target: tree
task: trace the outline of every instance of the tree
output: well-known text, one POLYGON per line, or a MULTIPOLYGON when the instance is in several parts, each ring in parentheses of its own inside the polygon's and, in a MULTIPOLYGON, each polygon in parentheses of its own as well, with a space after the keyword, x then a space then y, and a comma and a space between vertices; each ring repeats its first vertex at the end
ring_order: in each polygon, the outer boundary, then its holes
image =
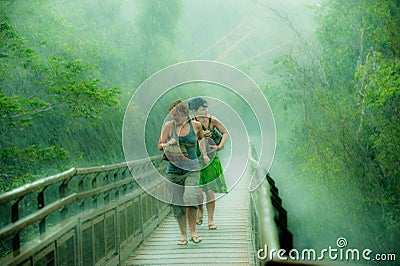
POLYGON ((327 186, 332 195, 342 202, 344 208, 337 215, 347 217, 347 221, 365 230, 371 230, 372 223, 375 232, 370 235, 376 242, 371 240, 379 248, 387 250, 399 245, 400 225, 398 221, 399 209, 399 161, 398 154, 400 140, 399 129, 399 69, 398 55, 400 39, 400 9, 398 1, 389 0, 381 1, 366 0, 353 1, 327 0, 319 7, 317 19, 319 26, 316 33, 317 45, 313 46, 305 42, 298 46, 296 52, 281 58, 276 63, 283 80, 281 90, 286 92, 283 97, 287 100, 291 117, 294 111, 301 110, 301 114, 294 127, 296 132, 291 143, 292 152, 291 159, 302 173, 304 184, 309 184, 310 192, 316 186, 327 186), (359 224, 360 216, 364 223, 359 224), (346 201, 352 202, 347 206, 346 201))
POLYGON ((115 88, 109 89, 101 87, 99 79, 94 78, 90 67, 79 60, 67 61, 61 58, 52 59, 48 62, 42 61, 40 55, 33 50, 27 47, 26 42, 17 34, 6 20, 0 26, 1 45, 0 70, 1 74, 0 101, 1 115, 0 119, 1 133, 0 146, 2 182, 1 187, 2 191, 18 186, 31 179, 36 169, 43 164, 51 165, 65 159, 69 152, 58 143, 50 143, 43 141, 36 143, 39 138, 32 139, 36 134, 27 130, 45 118, 53 116, 68 117, 67 111, 71 113, 72 119, 79 117, 94 119, 101 112, 104 106, 111 106, 117 103, 115 96, 119 90, 115 88))
POLYGON ((85 1, 73 1, 44 1, 33 2, 15 1, 1 1, 0 6, 1 29, 0 66, 0 99, 2 136, 0 140, 1 167, 5 190, 24 183, 37 177, 52 174, 73 166, 86 166, 124 161, 121 140, 121 128, 126 105, 136 87, 154 72, 176 61, 175 53, 171 47, 177 34, 176 25, 180 15, 181 3, 177 1, 169 1, 169 6, 151 1, 85 1))

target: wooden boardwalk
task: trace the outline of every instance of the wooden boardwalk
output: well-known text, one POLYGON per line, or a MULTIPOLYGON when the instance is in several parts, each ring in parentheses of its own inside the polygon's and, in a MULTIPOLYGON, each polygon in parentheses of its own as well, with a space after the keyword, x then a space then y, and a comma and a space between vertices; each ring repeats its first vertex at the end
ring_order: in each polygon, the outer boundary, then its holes
POLYGON ((251 229, 251 225, 249 209, 249 201, 248 182, 243 178, 236 186, 233 190, 223 197, 217 200, 214 222, 219 228, 216 230, 208 230, 207 221, 207 214, 206 210, 202 226, 197 226, 197 233, 202 239, 202 243, 196 244, 190 241, 187 246, 178 246, 177 242, 179 239, 179 229, 175 218, 171 215, 143 242, 139 249, 135 251, 124 261, 123 265, 166 265, 170 264, 175 265, 255 265, 255 260, 251 229))

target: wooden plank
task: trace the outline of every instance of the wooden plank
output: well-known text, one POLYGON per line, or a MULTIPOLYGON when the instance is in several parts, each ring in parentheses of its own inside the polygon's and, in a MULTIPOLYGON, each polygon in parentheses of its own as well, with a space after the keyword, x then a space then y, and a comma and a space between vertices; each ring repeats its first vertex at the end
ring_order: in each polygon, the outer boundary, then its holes
POLYGON ((208 230, 207 221, 207 210, 203 219, 203 224, 196 229, 198 235, 202 237, 202 242, 198 244, 194 244, 190 240, 188 245, 184 246, 178 246, 177 242, 179 239, 179 229, 176 221, 174 217, 170 216, 148 237, 138 250, 134 251, 123 261, 122 265, 160 265, 161 262, 164 265, 252 265, 256 265, 253 248, 253 240, 251 236, 251 225, 249 207, 249 195, 247 182, 241 181, 231 192, 220 199, 216 200, 216 208, 214 222, 218 226, 217 230, 208 230))

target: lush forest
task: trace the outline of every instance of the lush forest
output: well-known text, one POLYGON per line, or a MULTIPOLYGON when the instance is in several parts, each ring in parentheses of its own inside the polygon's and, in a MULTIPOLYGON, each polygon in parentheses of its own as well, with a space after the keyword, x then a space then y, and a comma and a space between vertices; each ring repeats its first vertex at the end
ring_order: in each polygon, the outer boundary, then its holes
POLYGON ((298 176, 292 182, 292 186, 302 186, 307 191, 302 199, 308 203, 299 212, 309 213, 309 223, 317 219, 320 223, 320 229, 312 229, 319 232, 326 230, 323 224, 335 222, 334 216, 338 227, 343 227, 345 222, 355 235, 365 235, 363 246, 373 246, 386 251, 396 251, 400 245, 400 154, 400 67, 399 63, 400 41, 400 2, 391 0, 379 1, 324 1, 316 11, 317 28, 312 41, 300 37, 297 45, 293 47, 292 52, 275 60, 276 72, 281 78, 273 91, 280 93, 278 97, 286 110, 286 117, 291 121, 284 126, 292 125, 290 142, 281 141, 281 146, 288 159, 283 166, 296 169, 298 176), (318 216, 322 212, 332 213, 327 220, 318 216), (320 196, 322 191, 330 196, 320 196), (336 206, 341 201, 341 207, 336 206))
MULTIPOLYGON (((257 12, 267 14, 283 25, 294 39, 284 52, 276 53, 272 61, 258 57, 257 63, 249 61, 239 66, 242 71, 251 75, 256 72, 264 77, 257 82, 270 102, 276 121, 278 138, 275 159, 271 172, 288 196, 294 191, 301 199, 285 199, 288 205, 289 217, 297 245, 310 248, 313 243, 322 243, 331 228, 335 227, 334 235, 348 227, 345 232, 351 235, 366 235, 357 240, 367 247, 394 253, 400 245, 400 123, 399 119, 400 87, 400 0, 360 0, 356 1, 326 0, 312 7, 315 24, 312 34, 305 34, 286 13, 265 2, 257 12), (336 219, 344 222, 332 226, 336 219)), ((36 179, 65 170, 73 166, 89 166, 114 163, 124 161, 121 140, 121 131, 125 109, 136 88, 153 73, 179 61, 203 58, 199 46, 204 32, 199 31, 194 38, 180 22, 184 17, 188 2, 174 1, 113 1, 109 0, 97 1, 26 1, 2 0, 0 4, 0 121, 1 191, 6 191, 36 179), (183 46, 182 35, 188 40, 183 46)), ((216 26, 214 33, 220 38, 227 32, 216 26)), ((267 46, 267 39, 249 49, 267 46)), ((157 138, 159 132, 155 130, 150 137, 157 138)), ((229 58, 220 60, 229 63, 229 58)))
POLYGON ((0 99, 2 136, 0 140, 1 168, 1 189, 4 191, 49 174, 59 172, 73 166, 83 166, 107 164, 124 161, 121 140, 122 121, 126 106, 134 90, 141 82, 155 71, 175 62, 168 57, 174 55, 172 45, 175 32, 174 27, 179 17, 180 5, 177 1, 164 7, 161 3, 151 3, 147 1, 135 1, 135 6, 139 11, 132 20, 133 14, 126 13, 127 18, 122 20, 125 24, 118 25, 119 18, 115 16, 115 9, 127 1, 116 3, 112 1, 85 1, 54 2, 39 1, 29 4, 25 1, 2 1, 0 5, 1 31, 1 82, 0 99), (153 38, 142 32, 151 32, 159 37, 153 38), (60 11, 64 12, 62 17, 60 11))

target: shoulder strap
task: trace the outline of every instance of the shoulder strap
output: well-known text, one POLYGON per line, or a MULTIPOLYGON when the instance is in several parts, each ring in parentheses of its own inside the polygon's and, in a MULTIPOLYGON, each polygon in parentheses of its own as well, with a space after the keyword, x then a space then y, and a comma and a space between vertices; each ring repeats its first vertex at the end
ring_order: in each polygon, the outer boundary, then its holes
POLYGON ((211 119, 212 119, 210 114, 209 118, 208 129, 209 130, 211 131, 211 119))
MULTIPOLYGON (((207 128, 203 126, 205 125, 201 124, 203 130, 207 130, 207 128)), ((195 116, 194 118, 195 120, 199 122, 195 116)))
MULTIPOLYGON (((172 136, 173 137, 174 137, 178 145, 189 146, 197 146, 197 143, 193 144, 181 142, 179 142, 179 135, 176 134, 175 127, 176 127, 174 122, 173 121, 172 136)), ((189 124, 192 131, 193 126, 191 120, 189 120, 189 124)))
POLYGON ((176 122, 173 122, 172 129, 172 133, 171 137, 175 138, 176 141, 178 141, 175 129, 176 128, 175 123, 176 122))

